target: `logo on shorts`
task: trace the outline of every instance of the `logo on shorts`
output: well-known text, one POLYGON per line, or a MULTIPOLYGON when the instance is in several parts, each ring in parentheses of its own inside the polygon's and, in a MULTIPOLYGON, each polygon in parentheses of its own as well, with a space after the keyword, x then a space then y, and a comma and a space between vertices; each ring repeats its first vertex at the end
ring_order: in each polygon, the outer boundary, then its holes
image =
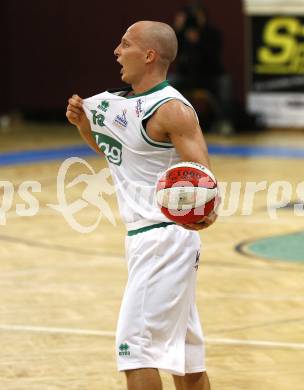
POLYGON ((124 343, 119 346, 119 356, 130 356, 129 345, 126 343, 124 343))

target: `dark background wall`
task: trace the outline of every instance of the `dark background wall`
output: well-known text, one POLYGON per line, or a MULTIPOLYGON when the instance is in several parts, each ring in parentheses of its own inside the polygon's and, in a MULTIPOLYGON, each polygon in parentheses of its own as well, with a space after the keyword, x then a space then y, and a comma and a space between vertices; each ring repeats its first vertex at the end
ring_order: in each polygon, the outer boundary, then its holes
MULTIPOLYGON (((30 0, 26 1, 14 0, 2 0, 0 7, 1 60, 0 71, 0 112, 15 109, 37 110, 64 109, 67 97, 76 92, 83 96, 92 95, 106 88, 121 85, 119 74, 119 66, 114 62, 113 49, 128 26, 136 20, 150 19, 163 21, 171 24, 175 13, 179 7, 187 3, 187 0, 155 0, 151 2, 136 0, 126 2, 91 0, 84 2, 77 0, 30 0)), ((220 0, 206 0, 202 1, 209 13, 211 21, 222 31, 224 39, 224 62, 227 70, 232 76, 235 94, 239 100, 243 100, 244 94, 244 36, 241 0, 231 0, 227 2, 220 0)))

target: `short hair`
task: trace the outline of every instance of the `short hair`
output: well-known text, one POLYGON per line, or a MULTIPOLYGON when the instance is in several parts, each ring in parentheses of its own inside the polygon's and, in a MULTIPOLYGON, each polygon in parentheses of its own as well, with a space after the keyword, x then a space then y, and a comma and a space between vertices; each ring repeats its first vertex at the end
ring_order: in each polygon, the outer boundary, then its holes
POLYGON ((142 33, 143 35, 142 37, 145 47, 155 49, 160 56, 160 60, 167 69, 175 59, 177 54, 178 48, 178 43, 176 35, 174 29, 169 25, 165 23, 153 21, 145 21, 137 23, 146 23, 142 33))

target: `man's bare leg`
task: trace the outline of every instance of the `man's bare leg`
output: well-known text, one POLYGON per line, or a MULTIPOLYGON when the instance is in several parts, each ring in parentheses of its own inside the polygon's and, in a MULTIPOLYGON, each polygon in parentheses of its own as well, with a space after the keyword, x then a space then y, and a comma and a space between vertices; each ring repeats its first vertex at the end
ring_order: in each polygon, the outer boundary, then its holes
POLYGON ((176 390, 210 390, 210 383, 206 372, 201 372, 199 373, 187 374, 184 376, 173 376, 176 390))
POLYGON ((160 376, 158 370, 154 368, 143 368, 141 369, 129 370, 125 371, 127 379, 127 390, 162 390, 162 384, 160 376))

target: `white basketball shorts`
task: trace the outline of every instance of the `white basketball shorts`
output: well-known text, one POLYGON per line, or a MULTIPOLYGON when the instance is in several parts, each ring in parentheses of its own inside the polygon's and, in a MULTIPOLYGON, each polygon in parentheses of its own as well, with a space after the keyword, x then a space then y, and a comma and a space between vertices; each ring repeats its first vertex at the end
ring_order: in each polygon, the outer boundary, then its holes
POLYGON ((187 230, 179 226, 174 224, 163 227, 155 228, 135 235, 126 237, 126 250, 128 266, 128 280, 121 307, 116 334, 116 346, 118 366, 119 371, 142 368, 158 368, 175 375, 205 371, 205 356, 203 336, 195 301, 195 292, 196 276, 199 260, 200 238, 197 232, 187 230))

